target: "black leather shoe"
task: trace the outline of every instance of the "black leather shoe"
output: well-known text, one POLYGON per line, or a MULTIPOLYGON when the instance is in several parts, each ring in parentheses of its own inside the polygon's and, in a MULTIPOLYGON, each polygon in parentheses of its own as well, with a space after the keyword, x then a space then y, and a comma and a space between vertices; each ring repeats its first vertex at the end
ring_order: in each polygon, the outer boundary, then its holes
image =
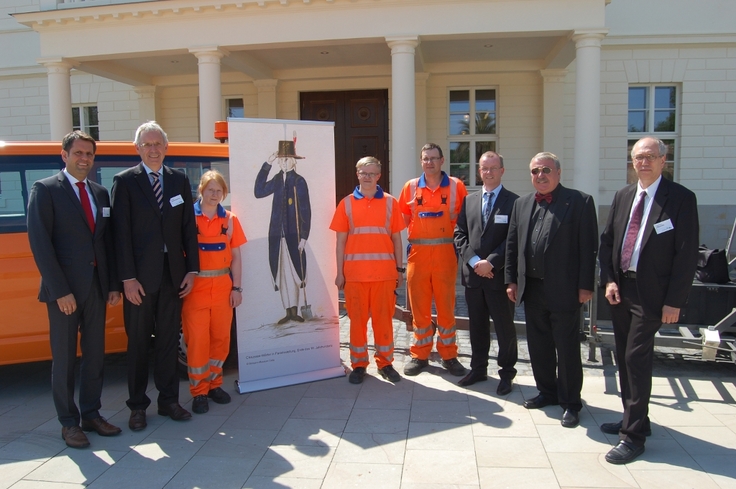
POLYGON ((645 450, 645 446, 637 447, 633 446, 624 441, 620 441, 617 446, 610 450, 605 457, 606 461, 612 464, 626 464, 632 461, 640 455, 644 453, 645 450))
POLYGON ((198 395, 194 397, 192 404, 192 411, 197 414, 203 414, 209 412, 209 407, 208 403, 207 396, 203 395, 198 395))
POLYGON ((79 426, 72 426, 70 427, 62 427, 62 439, 65 441, 66 445, 72 448, 87 448, 90 444, 89 440, 79 426))
POLYGON ((176 421, 182 421, 191 419, 192 415, 177 402, 164 406, 158 406, 158 414, 163 416, 167 416, 176 421))
POLYGON ((469 386, 475 384, 476 382, 487 381, 487 374, 475 370, 471 370, 466 376, 461 379, 458 383, 461 386, 469 386))
POLYGON ((147 427, 146 414, 146 410, 131 410, 131 413, 129 421, 129 428, 133 431, 139 431, 144 429, 147 427))
POLYGON ((120 434, 122 430, 118 427, 111 424, 103 417, 101 416, 91 420, 82 420, 81 425, 82 430, 88 432, 93 431, 97 432, 101 436, 114 436, 120 434))
POLYGON ((549 405, 558 405, 558 401, 547 397, 540 393, 539 395, 531 399, 527 400, 523 404, 523 406, 528 409, 537 409, 542 408, 549 405))
POLYGON ((208 397, 218 404, 226 404, 231 402, 231 396, 220 387, 218 387, 209 391, 207 397, 208 397))
POLYGON ((566 409, 563 414, 561 422, 561 426, 568 428, 573 428, 579 425, 579 412, 571 409, 566 409))
POLYGON ((466 369, 456 358, 452 358, 447 360, 442 360, 441 363, 442 367, 455 376, 461 376, 465 375, 466 369))
POLYGON ((348 379, 350 383, 354 384, 358 384, 362 383, 366 374, 366 370, 365 367, 355 367, 350 375, 348 379))
MULTIPOLYGON (((622 421, 615 423, 603 423, 600 427, 601 431, 607 434, 611 434, 615 435, 619 434, 622 427, 622 421)), ((643 432, 644 436, 648 437, 652 435, 651 427, 643 432)))
POLYGON ((504 396, 510 394, 512 391, 512 385, 513 381, 511 380, 500 379, 500 381, 496 391, 497 395, 504 396))

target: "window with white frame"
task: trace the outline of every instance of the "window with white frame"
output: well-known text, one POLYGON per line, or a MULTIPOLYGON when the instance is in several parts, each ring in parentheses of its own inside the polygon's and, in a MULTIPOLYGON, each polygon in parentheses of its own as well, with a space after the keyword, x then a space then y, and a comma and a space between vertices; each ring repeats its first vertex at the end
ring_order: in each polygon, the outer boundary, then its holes
POLYGON ((72 106, 73 130, 82 130, 99 142, 99 128, 98 111, 97 106, 86 105, 72 106))
POLYGON ((226 98, 225 100, 226 118, 244 118, 244 103, 242 98, 226 98))
POLYGON ((678 112, 679 102, 679 91, 677 86, 653 84, 655 85, 630 85, 628 94, 627 183, 635 183, 637 179, 631 156, 631 151, 635 143, 643 137, 650 136, 660 139, 667 145, 667 153, 663 175, 670 180, 674 179, 675 160, 677 156, 676 151, 679 141, 679 116, 678 112))
POLYGON ((498 139, 497 134, 497 107, 496 90, 492 88, 466 88, 464 89, 450 89, 448 102, 449 132, 448 136, 450 157, 450 174, 460 179, 468 186, 476 186, 481 185, 477 172, 477 162, 480 156, 487 151, 496 151, 498 139))

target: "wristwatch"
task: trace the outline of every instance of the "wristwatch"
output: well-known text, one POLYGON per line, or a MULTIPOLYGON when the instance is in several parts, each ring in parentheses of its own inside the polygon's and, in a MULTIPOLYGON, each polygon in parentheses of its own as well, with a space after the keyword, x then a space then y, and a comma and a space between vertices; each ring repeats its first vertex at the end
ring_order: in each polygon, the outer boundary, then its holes
POLYGON ((241 293, 243 292, 243 288, 242 287, 238 287, 234 286, 232 287, 232 291, 236 291, 241 293))
POLYGON ((403 274, 404 273, 406 272, 406 268, 402 267, 396 267, 396 271, 403 274))

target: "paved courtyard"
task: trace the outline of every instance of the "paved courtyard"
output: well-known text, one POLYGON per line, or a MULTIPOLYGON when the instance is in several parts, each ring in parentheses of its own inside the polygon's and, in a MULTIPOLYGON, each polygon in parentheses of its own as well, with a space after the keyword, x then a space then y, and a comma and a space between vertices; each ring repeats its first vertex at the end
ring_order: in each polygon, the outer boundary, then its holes
MULTIPOLYGON (((433 356, 426 372, 393 385, 378 377, 373 364, 363 385, 350 385, 344 377, 243 395, 233 394, 233 402, 224 406, 210 403, 210 412, 180 424, 148 410, 149 428, 136 434, 127 428, 125 354, 108 355, 102 413, 125 431, 112 439, 90 434, 91 448, 71 450, 62 441, 50 394, 50 362, 0 367, 0 488, 242 488, 369 488, 373 489, 522 488, 736 488, 736 366, 730 363, 707 364, 680 352, 658 349, 651 410, 653 434, 642 457, 625 467, 605 463, 604 455, 618 440, 599 431, 600 423, 619 421, 621 410, 615 371, 610 350, 598 349, 595 362, 588 361, 588 345, 581 345, 585 374, 581 425, 571 430, 560 427, 561 408, 554 406, 532 412, 521 407, 523 400, 536 395, 525 341, 521 337, 519 372, 513 392, 504 398, 495 394, 497 378, 462 389, 433 356)), ((403 324, 396 321, 396 369, 400 371, 408 354, 409 336, 403 324)), ((468 366, 470 350, 467 331, 458 332, 461 362, 468 366)), ((341 357, 347 360, 347 319, 341 321, 341 357)), ((186 381, 181 384, 181 403, 188 408, 192 407, 186 381)), ((238 371, 227 370, 225 387, 231 390, 238 371)))

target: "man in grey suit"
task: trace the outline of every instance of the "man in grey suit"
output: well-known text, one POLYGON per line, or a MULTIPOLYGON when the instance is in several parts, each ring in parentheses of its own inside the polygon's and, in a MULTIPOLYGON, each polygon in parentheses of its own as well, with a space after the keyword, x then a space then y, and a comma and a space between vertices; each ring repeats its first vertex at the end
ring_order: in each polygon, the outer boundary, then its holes
POLYGON ((84 448, 91 444, 83 431, 94 431, 103 436, 118 435, 121 430, 107 422, 100 414, 103 373, 106 302, 113 306, 120 301, 120 287, 116 279, 111 229, 109 225, 110 201, 107 189, 86 178, 93 167, 96 147, 95 139, 80 131, 74 131, 63 138, 61 155, 66 167, 56 175, 35 182, 30 193, 27 219, 29 239, 34 258, 41 275, 39 300, 47 305, 52 356, 52 394, 65 443, 72 448, 84 448), (81 350, 79 409, 74 401, 74 371, 79 333, 81 350))
POLYGON ((544 152, 536 155, 530 162, 531 182, 537 192, 519 198, 514 205, 507 238, 506 271, 507 295, 518 304, 524 301, 530 359, 539 395, 525 401, 524 408, 531 409, 560 404, 564 411, 561 423, 563 427, 572 428, 578 425, 583 377, 579 338, 579 313, 581 305, 593 297, 595 266, 598 243, 596 208, 592 197, 578 190, 565 188, 560 184, 561 168, 559 160, 554 154, 544 152))
POLYGON ((507 234, 510 215, 518 195, 507 190, 501 183, 504 172, 503 157, 492 150, 483 154, 479 161, 479 173, 484 189, 466 197, 457 221, 454 236, 455 244, 459 251, 466 302, 468 306, 470 336, 472 355, 470 372, 458 383, 464 387, 487 379, 488 359, 491 341, 489 314, 493 321, 498 341, 498 361, 500 382, 497 388, 497 395, 506 395, 511 392, 518 352, 515 326, 513 321, 514 305, 507 297, 503 270, 504 266, 507 234))
POLYGON ((128 339, 128 379, 129 397, 127 404, 131 411, 128 427, 135 432, 147 427, 146 410, 152 401, 146 394, 149 374, 148 353, 152 335, 155 335, 154 381, 159 393, 157 402, 159 414, 180 421, 191 419, 191 414, 179 404, 178 345, 181 320, 181 299, 192 291, 195 274, 199 271, 199 251, 190 182, 183 172, 168 167, 163 164, 168 147, 166 132, 155 122, 151 121, 141 125, 135 133, 135 146, 142 160, 140 164, 115 175, 112 190, 113 221, 119 277, 123 282, 125 298, 123 307, 126 332, 128 339))

